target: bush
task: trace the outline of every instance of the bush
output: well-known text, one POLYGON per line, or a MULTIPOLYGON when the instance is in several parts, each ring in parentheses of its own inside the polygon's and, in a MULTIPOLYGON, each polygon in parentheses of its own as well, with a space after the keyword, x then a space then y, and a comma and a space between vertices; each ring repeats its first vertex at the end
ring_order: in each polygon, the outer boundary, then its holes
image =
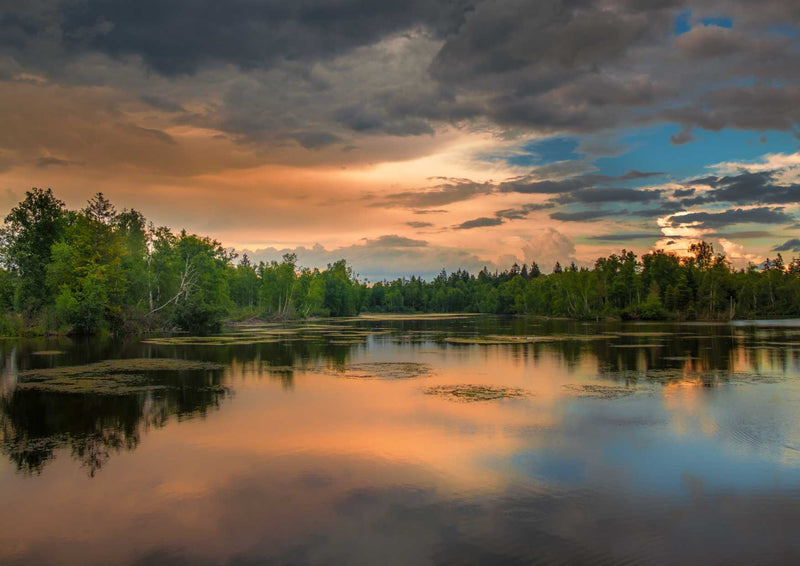
POLYGON ((186 331, 202 335, 220 331, 222 326, 222 321, 225 314, 225 309, 217 305, 205 303, 199 300, 190 300, 177 304, 172 315, 172 322, 178 327, 186 331))

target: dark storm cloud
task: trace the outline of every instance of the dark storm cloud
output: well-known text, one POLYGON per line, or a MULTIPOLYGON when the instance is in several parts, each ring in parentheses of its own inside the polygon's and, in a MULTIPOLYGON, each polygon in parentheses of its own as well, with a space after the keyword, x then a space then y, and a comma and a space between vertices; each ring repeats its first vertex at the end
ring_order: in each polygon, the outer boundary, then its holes
POLYGON ((432 127, 427 121, 420 118, 416 118, 406 113, 404 118, 391 114, 391 107, 387 109, 369 109, 359 105, 353 105, 342 108, 334 113, 335 120, 354 132, 367 133, 383 133, 398 136, 409 136, 435 133, 432 127))
POLYGON ((691 224, 703 228, 715 228, 744 223, 773 224, 781 224, 791 222, 795 219, 781 208, 759 207, 750 209, 732 209, 719 212, 695 212, 677 216, 673 216, 668 220, 674 226, 691 224))
POLYGON ((155 95, 144 94, 140 95, 140 99, 148 105, 159 110, 172 113, 186 112, 184 107, 178 103, 172 101, 155 95))
MULTIPOLYGON (((204 68, 231 65, 243 70, 272 68, 295 62, 306 67, 418 28, 441 44, 423 65, 434 88, 395 89, 350 100, 332 100, 327 107, 330 120, 353 131, 416 136, 433 132, 433 123, 487 119, 505 127, 586 132, 661 119, 679 122, 685 128, 671 138, 675 144, 691 141, 693 128, 791 129, 800 117, 795 73, 800 58, 792 37, 766 31, 796 21, 796 3, 699 0, 665 0, 657 2, 564 0, 500 0, 400 0, 395 2, 354 0, 232 0, 223 4, 212 0, 44 0, 7 7, 0 19, 0 48, 24 67, 59 74, 65 61, 96 52, 117 58, 139 57, 149 69, 166 76, 190 75, 204 68), (778 85, 720 87, 726 80, 752 78, 776 80, 778 85), (673 32, 676 15, 691 9, 693 28, 676 37, 673 32), (729 15, 734 22, 733 30, 697 22, 703 15, 729 15)), ((180 111, 181 101, 167 101, 165 111, 180 111)), ((148 103, 157 108, 160 102, 154 97, 148 103)))
POLYGON ((784 252, 790 251, 793 252, 800 252, 800 239, 795 238, 788 240, 782 244, 773 248, 773 251, 784 252))
POLYGON ((661 202, 657 207, 651 208, 633 210, 628 212, 626 212, 632 216, 647 218, 651 218, 675 213, 683 211, 684 208, 682 203, 672 202, 661 202))
POLYGON ((598 3, 548 0, 541 2, 509 0, 497 3, 480 3, 466 19, 459 33, 449 38, 433 61, 431 71, 437 80, 460 90, 485 94, 490 102, 485 111, 495 122, 505 125, 525 125, 543 129, 591 130, 613 125, 618 118, 617 111, 623 105, 635 106, 649 104, 660 96, 661 87, 648 79, 635 80, 597 71, 618 64, 625 60, 637 46, 656 43, 668 33, 672 23, 671 6, 651 4, 634 9, 625 2, 598 3))
MULTIPOLYGON (((667 120, 683 126, 670 140, 677 144, 693 141, 695 129, 719 130, 724 128, 793 130, 800 121, 800 88, 795 70, 800 66, 796 37, 774 29, 797 21, 797 2, 730 0, 592 1, 584 0, 379 0, 141 0, 39 0, 35 2, 8 2, 0 16, 0 51, 9 61, 0 61, 0 77, 24 73, 42 74, 63 82, 84 82, 126 89, 130 77, 85 57, 104 56, 180 82, 209 69, 234 69, 257 84, 245 105, 236 85, 218 86, 223 92, 206 92, 210 116, 198 115, 214 127, 262 143, 280 143, 288 132, 323 132, 342 137, 342 132, 399 136, 431 135, 440 124, 491 123, 512 130, 594 132, 667 120), (396 82, 397 66, 390 64, 379 69, 385 88, 362 90, 357 73, 374 54, 357 51, 397 36, 431 44, 430 51, 414 51, 415 76, 396 82), (340 74, 352 73, 351 88, 337 91, 313 74, 318 63, 331 63, 340 74), (290 69, 307 80, 290 83, 257 72, 290 69), (702 17, 723 15, 733 20, 733 29, 702 23, 702 17), (675 18, 689 12, 690 29, 676 36, 675 18), (353 57, 343 67, 337 57, 353 57)), ((147 105, 165 112, 181 113, 187 102, 159 92, 136 92, 147 105)), ((326 146, 325 140, 318 137, 297 140, 310 150, 326 146)))
POLYGON ((200 67, 217 64, 233 64, 245 69, 273 66, 283 60, 311 61, 337 55, 358 46, 370 44, 388 35, 417 26, 423 26, 439 36, 456 31, 471 7, 468 1, 404 0, 388 2, 356 0, 229 0, 223 3, 213 0, 142 0, 135 2, 120 0, 52 0, 12 9, 2 19, 0 29, 3 44, 21 51, 43 34, 56 34, 67 52, 98 51, 112 56, 137 55, 156 72, 170 76, 195 73, 200 67))
POLYGON ((427 222, 413 221, 409 221, 411 222, 406 222, 406 225, 410 226, 410 227, 418 229, 422 228, 431 227, 433 226, 433 223, 427 222))
POLYGON ((502 224, 504 220, 498 217, 480 217, 475 219, 469 220, 453 227, 454 230, 461 230, 495 226, 502 224))
POLYGON ((673 191, 673 196, 677 198, 683 198, 692 196, 695 192, 697 190, 693 188, 688 188, 684 189, 677 189, 673 191))
POLYGON ((532 212, 554 208, 557 204, 553 202, 547 202, 543 203, 529 203, 513 208, 499 210, 494 213, 494 217, 481 217, 466 221, 451 228, 457 230, 472 229, 476 228, 497 226, 502 224, 509 220, 519 220, 528 217, 532 212))
POLYGON ((688 128, 700 128, 716 132, 726 128, 732 128, 746 130, 774 130, 786 132, 793 131, 800 120, 800 106, 796 103, 800 98, 800 87, 791 84, 776 86, 768 85, 738 86, 716 89, 681 108, 661 112, 661 119, 681 124, 688 128))
POLYGON ((503 182, 498 186, 499 192, 513 192, 529 194, 552 194, 571 193, 592 187, 623 181, 639 180, 662 175, 662 172, 643 172, 632 170, 620 176, 612 176, 590 173, 571 177, 561 180, 538 180, 528 176, 503 182))
POLYGON ((547 202, 545 203, 531 203, 522 205, 518 207, 496 211, 495 216, 509 220, 526 218, 531 212, 553 208, 555 207, 555 203, 551 202, 547 202))
POLYGON ((648 202, 659 199, 664 191, 658 190, 640 190, 629 188, 607 187, 582 189, 557 197, 556 201, 562 204, 573 203, 585 203, 590 204, 616 202, 636 203, 639 202, 648 202))
MULTIPOLYGON (((737 204, 789 204, 800 203, 800 185, 780 185, 775 182, 778 171, 766 171, 764 172, 743 172, 737 175, 718 177, 707 177, 690 181, 687 185, 707 185, 713 188, 701 194, 681 200, 682 205, 689 206, 714 202, 725 202, 737 204)), ((679 197, 685 194, 692 194, 693 188, 675 190, 674 196, 679 197)))
POLYGON ((564 222, 592 222, 601 220, 607 218, 627 214, 626 210, 615 211, 613 210, 587 210, 583 211, 571 212, 561 211, 550 214, 550 218, 556 220, 564 222))
POLYGON ((715 185, 717 188, 712 193, 716 200, 738 203, 747 203, 759 201, 766 197, 768 193, 774 192, 774 188, 771 184, 772 178, 772 174, 763 172, 757 173, 751 173, 747 172, 736 176, 729 176, 717 179, 715 185))
POLYGON ((389 206, 413 208, 425 208, 444 205, 467 200, 490 193, 494 190, 494 186, 491 182, 480 183, 465 179, 453 179, 447 178, 439 180, 446 181, 430 188, 414 191, 406 191, 388 194, 373 206, 389 206))
POLYGON ((293 139, 298 142, 301 146, 307 149, 320 149, 342 141, 340 137, 330 132, 322 131, 303 131, 289 134, 286 137, 293 139))
POLYGON ((708 177, 699 178, 688 181, 687 184, 691 186, 696 185, 703 185, 716 186, 717 180, 718 178, 714 176, 706 176, 708 177))

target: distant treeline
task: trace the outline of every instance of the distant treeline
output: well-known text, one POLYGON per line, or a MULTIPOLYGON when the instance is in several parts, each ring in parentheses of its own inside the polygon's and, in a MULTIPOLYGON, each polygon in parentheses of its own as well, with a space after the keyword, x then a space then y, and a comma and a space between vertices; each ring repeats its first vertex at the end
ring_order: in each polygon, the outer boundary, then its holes
POLYGON ((800 258, 786 264, 780 256, 738 271, 706 241, 692 245, 688 258, 658 250, 640 257, 627 250, 596 261, 592 269, 556 264, 551 274, 544 275, 536 263, 499 272, 483 270, 476 275, 460 270, 427 281, 414 277, 369 285, 358 281, 343 259, 322 270, 297 267, 295 254, 286 254, 281 262, 253 264, 246 255, 239 258, 212 239, 152 225, 136 210, 119 211, 99 192, 82 210, 71 211, 48 190, 33 188, 8 215, 0 232, 0 313, 0 334, 127 332, 173 328, 199 332, 217 331, 226 317, 259 316, 273 318, 355 315, 363 310, 375 312, 477 312, 501 314, 529 314, 586 319, 721 319, 800 315, 800 258))
POLYGON ((734 270, 723 254, 715 254, 711 243, 699 242, 691 246, 689 258, 659 250, 637 257, 632 251, 626 251, 596 260, 593 268, 578 267, 573 263, 565 268, 557 262, 550 274, 542 274, 537 264, 519 266, 515 264, 510 270, 491 273, 486 268, 475 276, 465 271, 443 272, 430 283, 414 277, 375 284, 370 288, 365 305, 365 310, 392 312, 477 312, 503 314, 524 314, 592 320, 612 318, 648 320, 726 320, 737 318, 800 316, 800 258, 786 264, 780 254, 758 266, 752 264, 745 269, 734 270))

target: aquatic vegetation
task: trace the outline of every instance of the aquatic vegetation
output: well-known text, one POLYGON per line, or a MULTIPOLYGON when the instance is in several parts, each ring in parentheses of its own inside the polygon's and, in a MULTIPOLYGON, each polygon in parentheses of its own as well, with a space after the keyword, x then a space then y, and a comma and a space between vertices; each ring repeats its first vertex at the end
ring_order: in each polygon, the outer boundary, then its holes
POLYGON ((612 334, 617 336, 634 337, 656 337, 673 336, 676 334, 673 332, 651 331, 623 331, 625 332, 613 331, 615 332, 603 333, 606 334, 612 334))
POLYGON ((570 393, 575 396, 586 398, 602 399, 609 400, 628 396, 634 394, 637 388, 620 386, 596 384, 567 384, 562 387, 570 393))
POLYGON ((492 335, 472 337, 449 337, 444 339, 445 342, 454 344, 495 345, 540 343, 570 341, 587 341, 612 339, 618 337, 613 335, 544 335, 540 336, 536 335, 526 336, 502 335, 492 335))
POLYGON ((263 369, 268 372, 275 373, 290 373, 295 371, 298 369, 293 366, 277 366, 266 364, 264 364, 263 369))
POLYGON ((357 379, 380 379, 389 380, 418 378, 432 375, 432 369, 428 364, 412 362, 367 362, 351 364, 341 367, 321 367, 309 368, 309 371, 332 374, 338 377, 357 379))
POLYGON ((365 330, 339 325, 300 324, 293 326, 259 325, 237 326, 233 331, 222 334, 207 336, 193 336, 181 335, 150 338, 141 341, 146 344, 164 346, 241 346, 276 343, 290 341, 321 340, 328 339, 331 343, 344 345, 352 343, 361 343, 370 336, 389 334, 394 332, 390 329, 380 328, 365 330))
POLYGON ((665 345, 661 343, 647 343, 645 344, 611 344, 610 347, 617 348, 659 348, 665 345))
POLYGON ((474 402, 504 399, 522 398, 532 395, 529 391, 519 388, 490 385, 458 384, 456 385, 441 385, 428 387, 423 390, 424 394, 442 397, 451 401, 468 402, 474 402))
POLYGON ((368 320, 377 321, 419 321, 442 320, 452 320, 469 318, 480 315, 471 313, 431 313, 409 314, 381 313, 365 313, 356 317, 352 317, 341 320, 350 321, 368 320))
POLYGON ((159 383, 147 377, 147 373, 210 370, 219 370, 225 366, 216 363, 165 358, 128 359, 108 360, 91 364, 27 370, 19 372, 17 386, 21 389, 31 389, 69 393, 124 394, 154 389, 168 388, 167 384, 159 383))
POLYGON ((785 381, 791 378, 784 374, 769 373, 756 371, 734 371, 718 369, 688 372, 681 368, 653 368, 641 371, 633 370, 618 370, 603 371, 597 375, 602 379, 628 383, 647 382, 664 384, 680 382, 688 382, 699 383, 706 387, 713 387, 724 383, 735 384, 770 383, 776 383, 785 381))
POLYGON ((143 340, 142 342, 150 345, 167 346, 235 346, 274 343, 282 341, 275 338, 253 339, 225 339, 221 337, 210 337, 205 339, 160 338, 143 340))
POLYGON ((41 351, 36 351, 31 353, 31 355, 40 356, 55 356, 60 355, 64 353, 64 351, 58 350, 39 350, 41 351))

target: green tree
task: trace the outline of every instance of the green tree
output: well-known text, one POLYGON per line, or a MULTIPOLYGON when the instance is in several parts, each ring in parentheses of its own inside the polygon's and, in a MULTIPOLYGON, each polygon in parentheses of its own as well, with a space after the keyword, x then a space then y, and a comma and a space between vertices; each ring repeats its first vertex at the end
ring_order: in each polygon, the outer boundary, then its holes
POLYGON ((0 260, 4 268, 17 276, 16 297, 15 303, 18 310, 31 314, 49 303, 52 297, 45 283, 47 267, 51 260, 51 248, 62 236, 64 228, 65 204, 55 197, 51 189, 34 188, 26 193, 25 199, 12 209, 5 219, 3 228, 0 232, 0 260))

